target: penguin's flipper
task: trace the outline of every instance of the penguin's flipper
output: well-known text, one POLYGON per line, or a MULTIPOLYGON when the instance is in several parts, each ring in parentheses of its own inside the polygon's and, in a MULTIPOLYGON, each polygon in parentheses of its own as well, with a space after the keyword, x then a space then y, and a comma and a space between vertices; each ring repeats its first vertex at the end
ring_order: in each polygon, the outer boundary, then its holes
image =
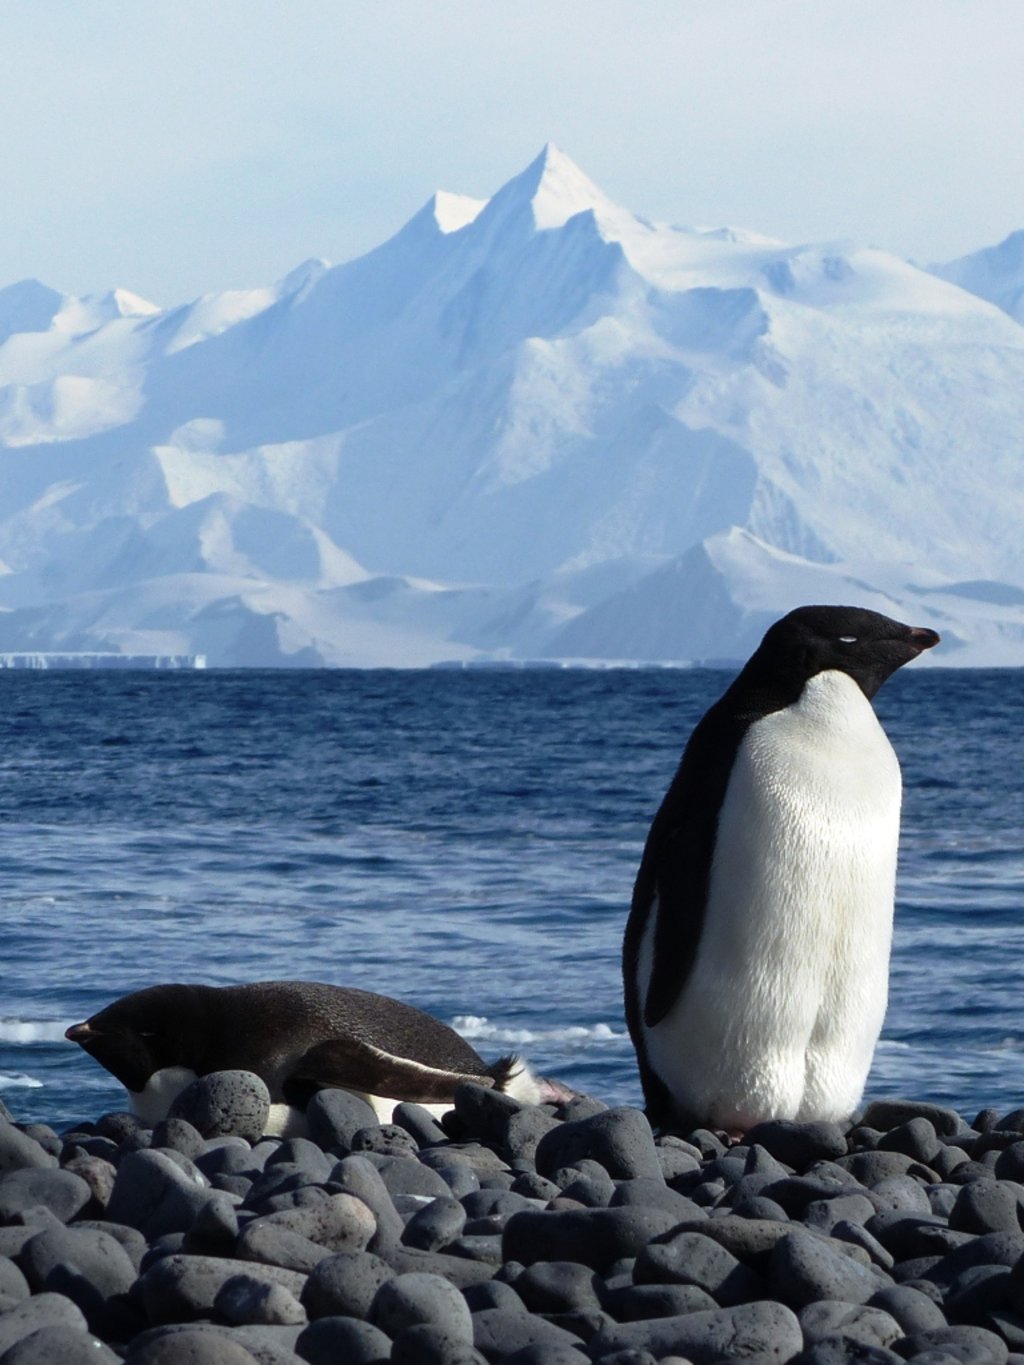
POLYGON ((671 832, 669 853, 661 855, 649 889, 638 884, 639 895, 650 895, 648 914, 656 915, 653 960, 643 1008, 643 1018, 647 1027, 654 1027, 666 1016, 685 987, 697 955, 704 924, 714 833, 714 826, 705 819, 693 819, 671 832))
POLYGON ((385 1096, 400 1102, 442 1102, 450 1100, 457 1085, 464 1082, 490 1087, 496 1084, 491 1076, 463 1073, 436 1067, 394 1054, 353 1037, 338 1037, 314 1045, 297 1062, 289 1080, 295 1082, 307 1082, 319 1088, 339 1088, 385 1096))

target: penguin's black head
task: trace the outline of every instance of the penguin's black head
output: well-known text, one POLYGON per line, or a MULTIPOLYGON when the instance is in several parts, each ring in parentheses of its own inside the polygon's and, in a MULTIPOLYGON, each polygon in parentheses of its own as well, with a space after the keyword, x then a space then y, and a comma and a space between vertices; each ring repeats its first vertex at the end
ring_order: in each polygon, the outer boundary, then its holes
POLYGON ((940 636, 932 629, 908 626, 878 613, 862 608, 842 606, 807 606, 796 609, 771 626, 748 666, 761 675, 770 674, 802 685, 809 678, 830 669, 848 674, 870 700, 893 671, 939 643, 940 636))
POLYGON ((187 1021, 190 1016, 188 994, 191 988, 172 985, 157 985, 121 998, 81 1023, 70 1026, 64 1035, 68 1040, 77 1043, 130 1091, 140 1092, 154 1073, 166 1067, 187 1064, 187 1021))

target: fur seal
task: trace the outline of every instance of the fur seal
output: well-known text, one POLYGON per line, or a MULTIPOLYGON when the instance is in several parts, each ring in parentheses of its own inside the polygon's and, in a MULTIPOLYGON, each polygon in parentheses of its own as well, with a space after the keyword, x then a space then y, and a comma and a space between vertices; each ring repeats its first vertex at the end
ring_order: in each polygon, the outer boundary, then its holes
POLYGON ((124 996, 81 1023, 69 1026, 64 1037, 78 1044, 127 1088, 133 1111, 150 1124, 164 1118, 177 1095, 198 1076, 221 1070, 245 1070, 259 1075, 268 1087, 279 1127, 295 1128, 295 1110, 302 1110, 316 1090, 333 1087, 350 1090, 368 1102, 383 1122, 389 1122, 396 1103, 412 1100, 441 1112, 450 1107, 455 1086, 467 1081, 494 1088, 529 1103, 552 1097, 559 1087, 535 1078, 526 1064, 513 1054, 488 1065, 463 1038, 437 1019, 405 1003, 363 990, 302 981, 271 981, 224 987, 161 983, 124 996))
POLYGON ((652 1125, 685 1128, 702 1124, 736 1135, 767 1119, 839 1121, 848 1117, 861 1097, 886 1008, 901 794, 900 766, 869 701, 892 672, 940 642, 934 630, 910 627, 867 609, 807 605, 775 622, 734 682, 698 723, 652 825, 637 876, 623 949, 626 1015, 652 1125))

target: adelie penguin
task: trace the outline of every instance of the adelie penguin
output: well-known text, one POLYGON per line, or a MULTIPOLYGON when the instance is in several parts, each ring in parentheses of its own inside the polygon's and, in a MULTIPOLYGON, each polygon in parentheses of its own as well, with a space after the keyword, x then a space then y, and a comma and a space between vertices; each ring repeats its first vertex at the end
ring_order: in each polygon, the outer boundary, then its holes
POLYGON ((624 943, 625 1015, 638 1058, 648 1116, 654 1126, 686 1129, 701 1124, 736 1135, 767 1119, 842 1121, 850 1115, 861 1098, 886 1007, 901 793, 900 766, 870 702, 890 674, 940 641, 936 632, 903 624, 866 609, 810 605, 794 611, 773 625, 734 682, 697 724, 650 831, 639 868, 624 943))
POLYGON ((260 1076, 271 1092, 271 1131, 301 1131, 301 1111, 316 1090, 334 1087, 360 1094, 386 1123, 399 1101, 417 1102, 440 1112, 450 1107, 455 1085, 468 1081, 491 1087, 527 1102, 570 1096, 559 1085, 536 1078, 518 1056, 505 1056, 489 1066, 466 1041, 439 1020, 407 1004, 362 990, 318 983, 275 981, 223 987, 165 983, 131 993, 66 1031, 67 1039, 77 1043, 127 1088, 133 1112, 150 1124, 165 1118, 176 1096, 196 1077, 223 1070, 244 1070, 260 1076))

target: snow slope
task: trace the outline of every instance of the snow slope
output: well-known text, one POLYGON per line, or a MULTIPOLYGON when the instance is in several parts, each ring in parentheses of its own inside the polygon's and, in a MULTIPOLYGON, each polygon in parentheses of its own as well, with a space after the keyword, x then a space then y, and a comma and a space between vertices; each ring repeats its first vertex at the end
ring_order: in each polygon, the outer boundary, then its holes
POLYGON ((1024 329, 1008 307, 1014 250, 983 266, 987 252, 929 273, 881 250, 844 243, 788 245, 747 231, 652 225, 617 205, 551 145, 486 203, 439 192, 387 243, 343 266, 309 261, 271 287, 213 295, 165 311, 123 292, 76 301, 29 280, 0 291, 0 648, 207 654, 210 664, 403 665, 490 657, 673 661, 744 656, 773 617, 809 600, 857 601, 941 630, 948 644, 935 663, 1024 663, 1024 486, 1019 467, 1024 414, 1024 329))
POLYGON ((1024 323, 1024 230, 1017 230, 1000 243, 945 264, 930 267, 933 273, 994 304, 1019 322, 1024 323))

